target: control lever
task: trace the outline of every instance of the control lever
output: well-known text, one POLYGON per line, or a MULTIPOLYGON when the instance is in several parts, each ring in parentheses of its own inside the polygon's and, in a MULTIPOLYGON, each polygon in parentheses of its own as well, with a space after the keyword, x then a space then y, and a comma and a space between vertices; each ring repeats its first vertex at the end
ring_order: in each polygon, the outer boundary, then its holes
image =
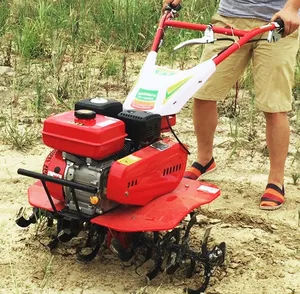
POLYGON ((204 32, 204 36, 201 38, 197 38, 189 40, 186 41, 181 43, 174 48, 174 51, 189 45, 204 44, 213 43, 217 40, 214 37, 213 27, 210 23, 210 25, 208 25, 204 32))

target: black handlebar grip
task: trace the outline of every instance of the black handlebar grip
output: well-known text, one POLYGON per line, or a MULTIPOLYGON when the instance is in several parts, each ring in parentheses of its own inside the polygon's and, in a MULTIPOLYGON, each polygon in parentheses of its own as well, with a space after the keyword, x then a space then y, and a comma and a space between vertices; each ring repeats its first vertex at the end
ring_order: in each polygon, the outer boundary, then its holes
POLYGON ((278 18, 273 22, 275 22, 279 25, 278 32, 281 33, 283 32, 284 28, 284 21, 282 19, 278 18))
POLYGON ((178 12, 180 9, 181 11, 182 6, 179 4, 175 6, 171 4, 169 4, 166 8, 165 10, 168 10, 166 11, 170 10, 174 10, 178 12))

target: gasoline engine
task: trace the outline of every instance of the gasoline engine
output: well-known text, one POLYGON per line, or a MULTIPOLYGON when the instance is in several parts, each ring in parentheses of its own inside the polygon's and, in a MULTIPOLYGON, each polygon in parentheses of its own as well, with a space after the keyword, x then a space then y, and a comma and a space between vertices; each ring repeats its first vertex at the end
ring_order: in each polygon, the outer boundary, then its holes
POLYGON ((91 193, 52 183, 46 184, 52 197, 65 203, 69 210, 74 211, 78 209, 84 214, 91 216, 108 211, 121 203, 137 205, 144 205, 154 198, 172 190, 178 185, 185 167, 186 155, 185 151, 169 140, 161 140, 161 115, 133 110, 122 111, 122 104, 114 100, 109 101, 103 98, 95 98, 81 101, 75 104, 75 110, 50 117, 44 122, 43 135, 43 140, 46 145, 54 149, 46 158, 43 168, 43 174, 56 178, 65 180, 85 186, 94 187, 97 193, 91 193), (165 178, 169 178, 167 185, 159 188, 157 192, 153 189, 165 178), (153 183, 153 173, 149 178, 149 168, 155 171, 157 179, 153 183), (143 192, 143 199, 136 195, 143 192), (147 150, 148 145, 148 156, 143 156, 147 150), (72 193, 76 194, 75 202, 72 193), (134 163, 135 169, 130 168, 134 163))

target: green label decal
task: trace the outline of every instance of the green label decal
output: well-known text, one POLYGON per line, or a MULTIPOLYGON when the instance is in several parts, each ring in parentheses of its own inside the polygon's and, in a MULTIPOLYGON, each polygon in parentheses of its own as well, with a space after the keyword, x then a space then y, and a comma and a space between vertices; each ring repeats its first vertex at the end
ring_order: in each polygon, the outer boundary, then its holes
POLYGON ((151 90, 140 88, 139 89, 136 95, 131 104, 132 107, 136 109, 146 110, 150 110, 154 108, 155 102, 157 98, 158 94, 158 90, 151 90))
POLYGON ((137 93, 135 98, 139 100, 144 101, 151 102, 156 100, 158 94, 158 90, 152 90, 144 89, 140 88, 137 93))

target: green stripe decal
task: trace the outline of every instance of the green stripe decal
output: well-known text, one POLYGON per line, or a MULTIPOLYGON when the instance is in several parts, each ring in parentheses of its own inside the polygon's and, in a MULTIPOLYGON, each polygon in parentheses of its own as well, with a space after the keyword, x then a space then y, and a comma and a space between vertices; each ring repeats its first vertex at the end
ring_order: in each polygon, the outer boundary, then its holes
POLYGON ((193 76, 189 76, 191 77, 188 77, 182 80, 171 86, 167 89, 165 98, 163 104, 165 104, 179 88, 180 88, 193 76))

